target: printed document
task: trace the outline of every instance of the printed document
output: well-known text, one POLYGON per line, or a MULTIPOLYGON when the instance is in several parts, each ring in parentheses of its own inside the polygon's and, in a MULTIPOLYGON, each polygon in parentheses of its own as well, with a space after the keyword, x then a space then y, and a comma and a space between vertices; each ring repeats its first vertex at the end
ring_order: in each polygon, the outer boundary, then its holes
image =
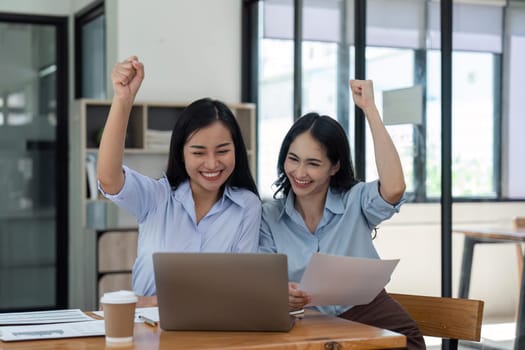
POLYGON ((94 319, 88 316, 79 309, 67 309, 65 310, 39 311, 27 312, 0 313, 0 325, 24 325, 39 324, 62 323, 89 321, 94 319))
POLYGON ((98 336, 105 335, 104 320, 92 320, 94 321, 67 323, 37 325, 15 326, 8 326, 0 327, 0 340, 5 342, 14 341, 48 339, 77 337, 98 336))
POLYGON ((312 302, 306 306, 323 305, 359 305, 366 304, 372 301, 387 284, 394 269, 400 259, 387 260, 347 257, 315 253, 307 266, 302 278, 299 288, 312 296, 312 302))

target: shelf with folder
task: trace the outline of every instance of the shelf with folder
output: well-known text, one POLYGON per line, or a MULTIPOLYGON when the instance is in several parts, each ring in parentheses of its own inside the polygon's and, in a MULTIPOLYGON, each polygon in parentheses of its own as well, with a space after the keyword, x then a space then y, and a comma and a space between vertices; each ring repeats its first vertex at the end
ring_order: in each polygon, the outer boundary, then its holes
MULTIPOLYGON (((132 109, 129 121, 125 143, 125 153, 149 154, 154 153, 168 153, 172 130, 177 119, 188 103, 152 103, 144 102, 135 104, 132 109)), ((98 153, 98 148, 104 125, 111 105, 111 101, 82 99, 80 103, 81 113, 81 123, 84 130, 83 135, 85 151, 89 153, 98 153)), ((255 153, 256 143, 256 127, 255 108, 253 104, 242 103, 228 105, 236 117, 242 132, 250 159, 250 167, 255 177, 256 171, 255 153)))

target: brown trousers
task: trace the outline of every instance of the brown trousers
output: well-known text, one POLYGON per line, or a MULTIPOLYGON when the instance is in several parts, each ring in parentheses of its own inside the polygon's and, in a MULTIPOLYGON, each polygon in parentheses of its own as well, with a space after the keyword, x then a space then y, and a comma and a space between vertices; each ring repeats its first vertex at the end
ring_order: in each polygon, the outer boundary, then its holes
POLYGON ((355 306, 338 316, 345 319, 358 322, 369 325, 403 334, 407 337, 407 349, 412 350, 427 349, 422 335, 415 322, 401 305, 387 294, 383 289, 374 300, 368 304, 355 306))

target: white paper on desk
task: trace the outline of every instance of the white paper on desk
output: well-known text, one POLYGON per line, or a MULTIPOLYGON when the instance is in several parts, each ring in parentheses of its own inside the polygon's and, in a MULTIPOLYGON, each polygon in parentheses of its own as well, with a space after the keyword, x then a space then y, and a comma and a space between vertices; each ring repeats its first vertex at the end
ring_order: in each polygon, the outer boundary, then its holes
POLYGON ((96 320, 94 321, 67 323, 39 325, 15 326, 8 326, 0 327, 0 340, 5 342, 14 341, 46 339, 69 338, 76 337, 99 336, 105 335, 104 320, 96 320))
POLYGON ((307 266, 302 278, 299 288, 311 295, 313 301, 307 306, 320 305, 359 305, 366 304, 373 300, 385 286, 388 282, 393 271, 400 259, 388 260, 356 258, 315 253, 307 266))
POLYGON ((22 325, 60 323, 64 323, 88 321, 94 320, 79 309, 65 309, 63 310, 38 311, 24 312, 0 313, 0 325, 22 325))

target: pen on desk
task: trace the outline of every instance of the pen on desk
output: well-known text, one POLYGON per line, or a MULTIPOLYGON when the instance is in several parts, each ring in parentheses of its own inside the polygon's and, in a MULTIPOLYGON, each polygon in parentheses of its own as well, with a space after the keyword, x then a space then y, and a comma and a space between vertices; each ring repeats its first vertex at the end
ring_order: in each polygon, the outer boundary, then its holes
POLYGON ((296 315, 299 314, 304 313, 304 309, 297 309, 299 310, 294 310, 289 312, 291 316, 292 315, 296 315))
POLYGON ((139 319, 143 321, 146 324, 152 327, 156 327, 157 326, 157 322, 146 317, 142 315, 138 315, 139 319))
POLYGON ((302 318, 304 315, 304 309, 301 309, 292 311, 289 312, 290 316, 293 316, 297 318, 302 318))

